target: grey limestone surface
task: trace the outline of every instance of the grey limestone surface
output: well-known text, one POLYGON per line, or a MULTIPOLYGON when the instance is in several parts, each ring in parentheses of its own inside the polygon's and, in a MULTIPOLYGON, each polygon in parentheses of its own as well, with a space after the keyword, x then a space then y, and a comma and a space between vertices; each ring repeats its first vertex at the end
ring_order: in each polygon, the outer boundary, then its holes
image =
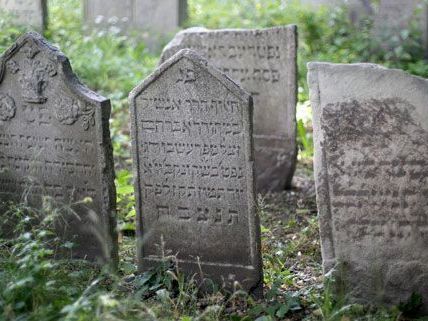
POLYGON ((357 302, 396 304, 407 301, 413 292, 423 295, 426 310, 428 299, 428 253, 426 249, 428 238, 428 81, 408 74, 399 70, 391 70, 372 64, 355 64, 347 65, 323 63, 310 63, 308 79, 313 110, 315 149, 314 163, 322 245, 323 266, 325 273, 331 272, 343 281, 345 291, 357 302))
POLYGON ((30 28, 33 28, 38 31, 43 31, 46 26, 47 20, 47 0, 0 0, 0 9, 5 11, 15 16, 17 22, 26 26, 30 28))
POLYGON ((179 269, 190 275, 197 274, 199 279, 209 279, 230 289, 234 289, 234 283, 239 282, 243 289, 261 296, 262 282, 262 273, 260 247, 260 227, 256 208, 253 166, 252 119, 252 99, 246 92, 193 51, 182 50, 168 60, 131 92, 130 97, 134 167, 139 246, 137 252, 140 270, 145 270, 158 264, 166 253, 177 256, 179 269))
POLYGON ((93 27, 109 25, 115 25, 124 30, 140 30, 163 34, 171 32, 175 32, 187 17, 187 0, 94 0, 84 0, 84 11, 85 21, 89 26, 93 27))
MULTIPOLYGON (((44 196, 49 196, 55 200, 56 206, 69 209, 60 220, 58 231, 61 238, 73 241, 76 245, 73 251, 74 257, 95 261, 116 263, 117 259, 117 242, 115 214, 115 194, 113 160, 109 129, 110 101, 98 95, 82 85, 72 71, 68 59, 57 49, 49 44, 37 33, 27 33, 20 37, 0 58, 0 202, 3 209, 7 202, 27 202, 31 206, 38 207, 42 206, 44 196), (82 203, 84 199, 93 201, 82 203)), ((0 232, 5 235, 10 234, 10 226, 4 225, 0 232)))
POLYGON ((294 172, 297 152, 296 139, 296 125, 297 71, 296 65, 297 49, 297 31, 295 25, 267 29, 243 30, 236 29, 224 30, 209 30, 201 28, 193 28, 182 31, 165 47, 160 62, 163 62, 181 49, 188 48, 196 51, 236 82, 252 95, 254 100, 254 136, 257 190, 261 192, 272 191, 280 191, 290 186, 294 172))

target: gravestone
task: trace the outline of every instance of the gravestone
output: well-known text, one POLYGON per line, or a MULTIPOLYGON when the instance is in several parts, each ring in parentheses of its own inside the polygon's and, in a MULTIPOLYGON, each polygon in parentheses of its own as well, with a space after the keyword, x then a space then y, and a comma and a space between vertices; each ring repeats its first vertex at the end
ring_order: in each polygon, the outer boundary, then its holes
POLYGON ((290 186, 294 172, 297 152, 296 137, 296 100, 297 94, 296 63, 297 41, 295 25, 258 30, 208 30, 200 28, 194 28, 182 31, 167 45, 162 55, 161 62, 166 60, 179 50, 185 48, 193 49, 206 58, 214 65, 239 84, 254 97, 254 136, 257 190, 261 192, 270 191, 280 191, 290 186))
POLYGON ((192 51, 182 50, 163 64, 130 94, 131 116, 138 226, 139 247, 137 251, 140 270, 145 270, 158 264, 165 252, 177 256, 179 268, 188 274, 203 272, 204 276, 232 290, 235 280, 246 290, 260 296, 262 288, 262 276, 260 246, 260 228, 256 209, 253 174, 252 117, 252 98, 233 82, 192 51))
POLYGON ((15 21, 20 24, 36 29, 38 31, 42 31, 46 28, 47 20, 47 5, 46 0, 0 0, 0 9, 13 15, 16 19, 15 21))
POLYGON ((315 157, 314 162, 321 235, 324 273, 334 270, 339 280, 343 281, 344 289, 355 301, 394 304, 406 301, 413 292, 422 294, 425 306, 428 302, 428 255, 426 248, 428 237, 428 177, 427 173, 428 145, 428 81, 408 74, 399 70, 391 70, 370 64, 340 65, 324 63, 310 63, 308 79, 311 93, 315 144, 315 157))
POLYGON ((349 17, 352 22, 356 24, 360 21, 362 17, 373 14, 373 9, 374 11, 373 5, 371 0, 301 0, 301 2, 304 6, 318 10, 321 5, 328 8, 342 7, 346 7, 349 11, 349 17))
MULTIPOLYGON (((72 71, 68 59, 57 49, 48 44, 41 36, 35 33, 27 33, 19 38, 2 56, 0 62, 0 193, 1 213, 8 202, 23 202, 27 199, 29 206, 38 207, 42 205, 44 196, 51 196, 59 207, 67 209, 64 217, 59 221, 67 221, 58 227, 58 232, 64 239, 73 241, 77 247, 73 251, 74 257, 103 262, 117 260, 117 242, 115 228, 115 195, 113 163, 109 129, 110 102, 82 85, 72 71)), ((11 232, 0 226, 0 234, 6 235, 11 232)))
POLYGON ((103 27, 110 25, 114 25, 125 31, 128 30, 140 30, 153 32, 159 34, 163 34, 171 32, 175 32, 187 17, 187 0, 125 0, 121 1, 117 0, 85 0, 84 5, 84 14, 86 23, 93 28, 98 26, 103 27))
POLYGON ((427 21, 426 10, 426 2, 423 0, 406 0, 405 3, 401 0, 381 0, 378 9, 376 16, 374 19, 374 33, 379 39, 390 42, 393 37, 400 39, 402 31, 410 28, 411 23, 416 21, 423 32, 427 21))

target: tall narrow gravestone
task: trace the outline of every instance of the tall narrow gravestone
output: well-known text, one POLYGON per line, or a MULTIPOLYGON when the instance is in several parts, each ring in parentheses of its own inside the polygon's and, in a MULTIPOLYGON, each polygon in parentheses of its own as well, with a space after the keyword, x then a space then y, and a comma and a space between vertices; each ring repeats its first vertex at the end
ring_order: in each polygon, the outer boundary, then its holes
MULTIPOLYGON (((23 202, 27 200, 30 206, 37 207, 41 205, 43 196, 51 196, 57 203, 58 208, 70 208, 61 220, 67 220, 58 230, 60 236, 75 243, 76 247, 73 251, 74 257, 103 262, 117 259, 117 243, 115 227, 115 197, 113 163, 109 129, 110 102, 82 85, 73 73, 68 60, 65 56, 36 33, 27 33, 18 39, 14 45, 4 53, 0 61, 0 215, 5 215, 3 209, 8 202, 23 202)), ((11 232, 4 226, 0 230, 0 234, 6 235, 11 232)))
POLYGON ((175 32, 187 17, 187 0, 89 0, 85 0, 84 5, 84 10, 85 22, 92 27, 109 25, 113 24, 124 30, 143 30, 161 34, 171 32, 175 32))
POLYGON ((413 292, 423 295, 424 303, 428 304, 428 253, 426 248, 428 234, 428 81, 405 73, 399 70, 391 70, 370 64, 340 65, 312 62, 309 66, 309 82, 314 116, 315 160, 315 172, 322 244, 323 265, 326 273, 334 268, 336 276, 343 281, 345 291, 355 300, 365 302, 379 302, 393 304, 406 301, 413 292))
POLYGON ((203 272, 204 276, 232 289, 234 281, 238 281, 246 290, 260 295, 262 280, 260 245, 260 229, 256 210, 253 173, 252 118, 252 98, 233 82, 192 51, 183 50, 164 63, 130 94, 132 132, 138 223, 137 230, 141 246, 138 250, 139 268, 144 270, 158 264, 162 259, 162 249, 178 256, 179 268, 189 274, 203 272))
POLYGON ((254 99, 254 136, 257 191, 280 191, 289 186, 294 172, 297 152, 296 141, 296 110, 297 84, 296 75, 297 39, 295 26, 288 26, 257 30, 218 30, 212 31, 199 28, 192 28, 179 33, 163 51, 161 63, 181 49, 186 48, 195 50, 246 90, 251 93, 254 99))
POLYGON ((29 27, 34 28, 38 31, 42 31, 45 29, 47 22, 47 0, 0 0, 0 9, 13 15, 14 15, 16 23, 24 25, 29 27))

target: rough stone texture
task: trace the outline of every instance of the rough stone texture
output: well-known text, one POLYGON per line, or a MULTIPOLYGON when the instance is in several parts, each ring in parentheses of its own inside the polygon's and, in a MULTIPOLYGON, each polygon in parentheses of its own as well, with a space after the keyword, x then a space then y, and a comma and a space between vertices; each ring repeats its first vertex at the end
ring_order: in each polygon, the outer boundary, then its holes
POLYGON ((191 50, 182 50, 161 66, 130 94, 133 153, 134 159, 139 247, 137 252, 140 269, 145 270, 159 263, 162 258, 161 248, 168 253, 177 254, 180 269, 188 274, 199 273, 201 268, 204 276, 231 289, 234 281, 240 282, 243 288, 257 295, 261 295, 262 283, 262 273, 260 249, 260 228, 256 210, 253 171, 252 118, 252 98, 233 82, 191 50))
POLYGON ((208 30, 200 28, 194 28, 182 31, 165 48, 161 58, 161 63, 181 49, 186 48, 195 50, 206 58, 214 65, 252 94, 254 101, 254 136, 257 190, 261 192, 270 191, 280 191, 289 186, 294 172, 297 152, 296 141, 296 99, 297 95, 296 64, 297 41, 296 34, 296 26, 287 26, 268 29, 256 30, 208 30))
POLYGON ((47 21, 47 5, 46 0, 0 0, 0 9, 13 14, 16 18, 18 23, 25 25, 38 31, 42 31, 45 29, 47 21))
POLYGON ((314 162, 322 245, 323 262, 325 274, 335 267, 335 274, 344 281, 345 290, 357 301, 395 304, 408 299, 413 291, 423 295, 425 304, 428 304, 428 253, 426 249, 428 238, 428 177, 427 173, 428 157, 428 80, 411 76, 400 70, 389 70, 373 64, 339 65, 323 63, 310 63, 308 77, 314 116, 315 157, 314 162))
MULTIPOLYGON (((27 198, 30 205, 36 207, 41 206, 41 198, 46 195, 53 197, 59 206, 65 205, 73 209, 77 215, 65 215, 66 224, 59 225, 58 231, 63 239, 72 240, 78 245, 73 251, 74 257, 103 262, 117 260, 117 244, 115 214, 115 196, 113 163, 109 129, 110 102, 82 85, 73 73, 67 58, 55 48, 51 46, 37 33, 27 33, 18 39, 15 44, 4 53, 0 60, 0 200, 3 207, 7 201, 20 202, 27 198), (84 204, 80 201, 88 197, 92 198, 92 203, 84 204)), ((3 226, 0 233, 5 235, 11 233, 3 226)), ((0 214, 4 212, 0 207, 0 214)))
POLYGON ((115 25, 125 30, 130 29, 149 31, 161 34, 175 32, 187 17, 187 0, 120 0, 85 0, 84 5, 84 14, 86 23, 90 26, 95 27, 97 23, 101 26, 110 25, 115 25))

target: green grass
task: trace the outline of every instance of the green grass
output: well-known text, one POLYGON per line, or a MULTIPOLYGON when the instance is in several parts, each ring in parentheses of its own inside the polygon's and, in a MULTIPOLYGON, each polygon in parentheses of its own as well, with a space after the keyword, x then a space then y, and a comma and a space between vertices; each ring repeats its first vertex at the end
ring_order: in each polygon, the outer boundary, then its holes
MULTIPOLYGON (((102 320, 229 320, 233 321, 306 320, 404 320, 399 309, 377 309, 355 305, 347 305, 344 298, 333 296, 330 283, 323 284, 316 212, 314 196, 287 193, 260 199, 262 230, 262 243, 266 299, 257 302, 240 291, 230 296, 220 291, 207 296, 198 293, 196 283, 177 272, 173 258, 165 258, 165 262, 155 270, 136 276, 135 238, 122 236, 120 247, 120 272, 115 275, 84 262, 59 261, 53 259, 52 245, 68 248, 72 244, 59 244, 52 232, 50 219, 19 233, 12 241, 0 241, 0 320, 65 320, 69 321, 102 320)), ((392 51, 381 51, 369 37, 370 21, 366 21, 358 30, 348 22, 346 13, 341 7, 329 12, 324 9, 314 12, 301 7, 296 1, 270 0, 189 0, 190 17, 186 26, 202 25, 211 28, 258 28, 294 23, 299 27, 299 100, 298 111, 299 173, 310 181, 312 173, 311 165, 313 153, 311 113, 306 82, 306 62, 319 60, 343 63, 369 61, 403 69, 418 75, 428 77, 428 70, 415 30, 403 31, 400 44, 392 51)), ((50 21, 45 36, 69 57, 74 71, 87 86, 111 99, 113 108, 111 127, 117 173, 118 209, 120 226, 126 230, 133 230, 135 215, 130 156, 129 119, 127 93, 154 69, 160 53, 150 53, 137 35, 121 36, 115 33, 97 33, 84 30, 81 18, 82 7, 79 0, 49 0, 50 21)), ((10 16, 0 15, 0 50, 6 50, 25 28, 12 25, 10 16)), ((55 214, 52 207, 47 207, 40 215, 53 218, 55 214)), ((26 216, 27 212, 18 206, 13 213, 26 216)), ((411 309, 411 302, 401 310, 411 309)))

